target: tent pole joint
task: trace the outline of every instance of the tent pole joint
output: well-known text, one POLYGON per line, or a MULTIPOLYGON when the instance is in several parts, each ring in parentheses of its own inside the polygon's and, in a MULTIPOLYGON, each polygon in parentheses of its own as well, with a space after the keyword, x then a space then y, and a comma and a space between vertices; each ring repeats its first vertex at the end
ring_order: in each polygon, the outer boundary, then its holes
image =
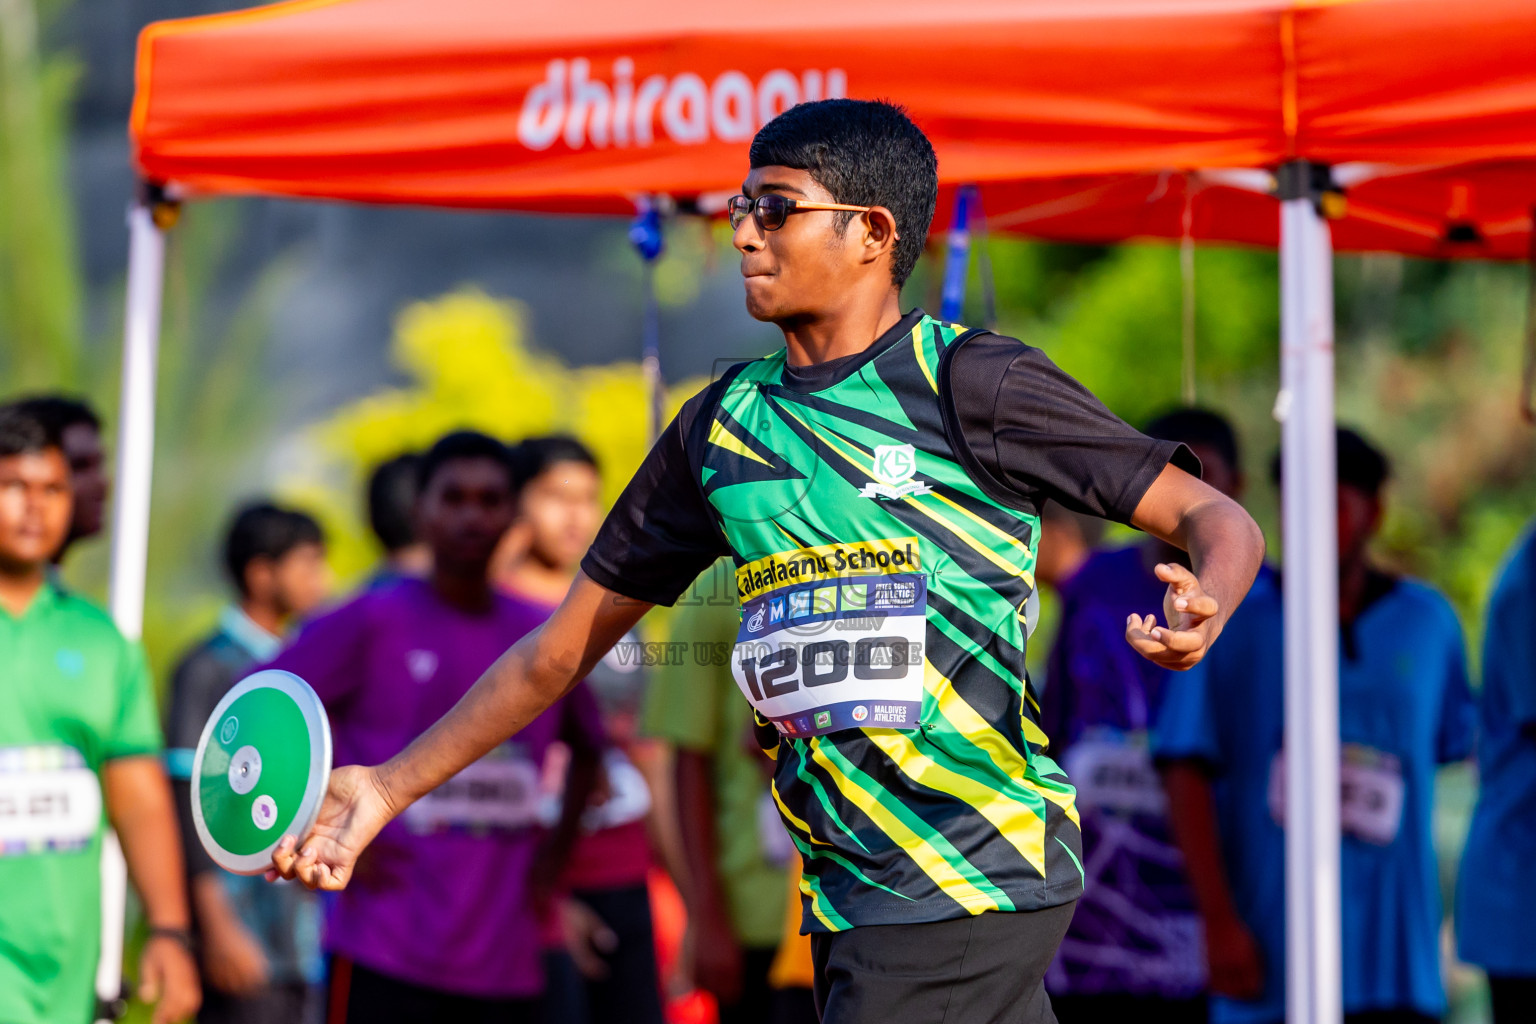
POLYGON ((149 211, 155 226, 163 233, 175 227, 179 220, 181 209, 181 202, 171 194, 167 186, 162 183, 145 180, 141 180, 136 188, 135 197, 136 204, 149 211))
POLYGON ((1340 219, 1345 211, 1344 191, 1334 178, 1331 165, 1304 160, 1293 160, 1280 165, 1275 173, 1275 196, 1282 202, 1304 199, 1310 200, 1320 217, 1330 220, 1340 219))

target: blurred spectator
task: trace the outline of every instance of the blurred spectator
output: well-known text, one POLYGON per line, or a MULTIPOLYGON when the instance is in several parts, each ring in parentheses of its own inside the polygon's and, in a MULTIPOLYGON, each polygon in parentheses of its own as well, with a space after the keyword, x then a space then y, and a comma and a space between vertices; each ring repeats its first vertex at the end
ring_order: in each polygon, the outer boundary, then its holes
MULTIPOLYGON (((403 1024, 537 1021, 542 987, 537 881, 564 861, 580 810, 591 792, 602 736, 595 703, 579 689, 389 824, 358 863, 354 878, 327 908, 324 946, 331 959, 328 1019, 335 1024, 403 1024), (551 837, 539 826, 539 767, 557 740, 572 749, 571 806, 551 837)), ((543 621, 541 608, 494 592, 489 576, 491 555, 515 516, 514 474, 504 445, 479 433, 459 432, 442 438, 421 458, 416 520, 431 551, 431 575, 372 589, 306 625, 292 645, 269 665, 303 677, 323 699, 332 724, 336 764, 377 763, 395 755, 457 702, 504 651, 543 621)))
POLYGON ((0 1019, 9 1024, 81 1024, 94 1019, 94 982, 100 946, 100 849, 104 820, 116 829, 151 931, 139 963, 142 998, 158 1003, 155 1020, 182 1020, 196 1011, 200 999, 172 794, 158 756, 161 745, 150 680, 140 649, 122 636, 105 612, 54 584, 47 567, 69 534, 72 510, 69 464, 55 437, 34 417, 12 407, 0 408, 0 666, 0 895, 0 1019))
POLYGON ((318 984, 322 981, 316 897, 297 883, 268 884, 259 877, 238 876, 218 869, 202 848, 192 821, 190 783, 194 753, 203 728, 220 700, 254 665, 276 655, 287 626, 317 608, 330 586, 322 532, 316 521, 304 513, 264 503, 247 506, 235 516, 226 534, 223 563, 237 595, 212 634, 185 653, 173 674, 167 718, 167 764, 176 794, 196 927, 207 990, 199 1021, 208 1024, 287 1024, 308 1020, 318 1011, 318 984))
POLYGON ((76 542, 95 536, 103 530, 109 485, 99 417, 89 405, 79 399, 63 395, 38 395, 22 399, 16 404, 21 411, 37 420, 48 434, 51 443, 62 450, 69 464, 74 498, 74 510, 66 539, 52 559, 56 563, 61 563, 69 547, 76 542))
POLYGON ((1046 502, 1041 512, 1041 534, 1036 559, 1034 575, 1039 584, 1059 588, 1076 573, 1103 539, 1105 528, 1105 520, 1072 511, 1055 502, 1046 502))
MULTIPOLYGON (((1149 733, 1161 703, 1167 671, 1139 655, 1122 640, 1128 616, 1160 609, 1168 586, 1153 573, 1158 563, 1188 564, 1186 553, 1151 536, 1134 545, 1093 553, 1058 583, 1061 617, 1043 696, 1043 725, 1051 741, 1050 754, 1062 764, 1075 785, 1083 835, 1086 884, 1067 935, 1045 979, 1061 1024, 1133 1018, 1144 1022, 1196 1022, 1205 1020, 1205 971, 1198 914, 1167 819, 1167 800, 1150 757, 1149 733)), ((1186 444, 1200 460, 1204 479, 1233 498, 1240 497, 1242 479, 1237 441, 1230 423, 1206 409, 1180 409, 1157 418, 1144 429, 1150 437, 1186 444)), ((1074 549, 1072 524, 1060 513, 1044 518, 1041 552, 1059 560, 1074 549)))
POLYGON ((1489 975, 1494 1024, 1536 1021, 1536 883, 1531 872, 1536 860, 1536 530, 1529 528, 1503 567, 1489 604, 1484 648, 1478 755, 1480 790, 1459 873, 1456 914, 1461 959, 1484 968, 1489 975))
MULTIPOLYGON (((1440 969, 1439 935, 1442 917, 1431 823, 1436 767, 1471 754, 1473 715, 1460 622, 1445 598, 1423 582, 1390 576, 1372 565, 1367 550, 1381 520, 1387 460, 1360 436, 1342 428, 1337 435, 1340 662, 1343 996, 1347 1022, 1430 1022, 1447 1010, 1440 969)), ((1204 660, 1189 672, 1170 675, 1153 751, 1164 768, 1173 824, 1205 922, 1214 1024, 1280 1022, 1285 1018, 1285 804, 1308 794, 1286 794, 1284 784, 1284 651, 1282 594, 1278 576, 1263 573, 1204 660)))
MULTIPOLYGON (((607 733, 616 745, 603 753, 605 799, 583 815, 581 833, 560 878, 575 900, 563 905, 564 942, 554 945, 547 957, 546 1019, 576 1024, 660 1024, 662 1017, 648 882, 651 867, 652 787, 636 764, 653 767, 658 761, 637 736, 636 725, 649 673, 642 665, 643 646, 635 634, 628 634, 601 660, 583 684, 597 697, 607 733)), ((526 439, 510 452, 521 485, 518 522, 502 553, 510 555, 497 571, 500 587, 549 616, 564 598, 601 521, 600 478, 595 456, 584 446, 570 437, 552 436, 526 439)))
POLYGON ((370 586, 384 585, 402 577, 424 577, 430 569, 430 551, 428 545, 419 538, 415 518, 417 484, 421 455, 407 452, 380 464, 372 471, 367 488, 368 515, 370 526, 385 552, 384 561, 370 581, 370 586))
MULTIPOLYGON (((685 863, 692 983, 717 998, 720 1024, 814 1024, 816 1017, 809 987, 774 992, 768 980, 786 919, 790 875, 799 880, 798 856, 774 806, 766 769, 772 765, 749 739, 753 714, 731 675, 729 654, 737 639, 740 615, 731 560, 723 559, 699 577, 671 619, 671 638, 687 645, 681 656, 660 668, 646 702, 643 730, 673 745, 675 800, 685 863)), ((793 932, 799 932, 798 899, 794 900, 793 932)))

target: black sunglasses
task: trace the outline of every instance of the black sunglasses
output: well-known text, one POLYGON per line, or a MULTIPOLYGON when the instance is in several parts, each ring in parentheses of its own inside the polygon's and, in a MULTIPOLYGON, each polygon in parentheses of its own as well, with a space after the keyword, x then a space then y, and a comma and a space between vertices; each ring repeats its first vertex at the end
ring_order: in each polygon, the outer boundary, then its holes
POLYGON ((733 229, 738 228, 750 214, 761 231, 772 231, 782 227, 789 215, 800 212, 827 211, 869 212, 873 207, 833 203, 826 203, 793 199, 777 193, 766 193, 754 199, 742 194, 734 196, 727 205, 730 223, 733 229))

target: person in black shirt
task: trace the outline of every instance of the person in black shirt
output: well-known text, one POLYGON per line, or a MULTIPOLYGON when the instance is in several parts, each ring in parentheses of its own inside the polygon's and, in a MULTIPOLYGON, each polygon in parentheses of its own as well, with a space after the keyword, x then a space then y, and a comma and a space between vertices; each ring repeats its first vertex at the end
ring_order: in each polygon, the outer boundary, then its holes
POLYGON ((217 629, 185 654, 173 673, 166 725, 168 771, 176 794, 194 916, 207 986, 200 1024, 284 1024, 304 1020, 315 1002, 320 970, 318 907, 313 897, 298 886, 266 887, 257 879, 233 875, 219 869, 200 845, 192 817, 190 799, 193 756, 205 723, 227 691, 256 665, 276 655, 289 624, 314 610, 325 597, 329 586, 323 535, 319 524, 305 513, 261 502, 238 511, 226 534, 223 562, 238 599, 222 612, 217 629))
POLYGON ((876 101, 830 100, 796 106, 765 125, 751 144, 751 172, 730 207, 750 315, 781 328, 786 347, 763 359, 738 365, 683 407, 611 511, 562 605, 540 631, 512 648, 441 722, 385 766, 338 768, 313 834, 279 844, 272 873, 331 890, 347 884, 358 853, 405 806, 521 727, 565 692, 655 603, 671 604, 719 554, 733 555, 743 596, 758 603, 742 628, 773 640, 737 644, 731 667, 758 712, 759 736, 776 759, 775 800, 804 861, 805 928, 812 932, 817 1000, 825 1024, 871 1024, 891 1019, 1053 1021, 1041 980, 1081 890, 1080 846, 1070 786, 1047 756, 1023 662, 1039 504, 1048 498, 1076 511, 1129 523, 1190 551, 1193 569, 1163 565, 1164 617, 1132 615, 1124 637, 1142 655, 1175 670, 1199 662, 1246 591, 1262 559, 1263 536, 1241 507, 1201 482, 1188 449, 1140 436, 1035 350, 1014 340, 967 331, 901 307, 900 290, 920 254, 937 198, 937 162, 928 141, 897 107, 876 101), (813 605, 800 574, 817 577, 816 615, 836 615, 837 634, 820 633, 801 687, 790 629, 813 605), (812 707, 844 682, 851 700, 812 707))
POLYGON ((405 577, 424 577, 430 568, 430 550, 418 535, 415 519, 418 474, 421 456, 415 453, 404 453, 379 464, 371 473, 367 487, 367 514, 370 527, 384 551, 384 559, 368 582, 369 587, 383 586, 405 577))

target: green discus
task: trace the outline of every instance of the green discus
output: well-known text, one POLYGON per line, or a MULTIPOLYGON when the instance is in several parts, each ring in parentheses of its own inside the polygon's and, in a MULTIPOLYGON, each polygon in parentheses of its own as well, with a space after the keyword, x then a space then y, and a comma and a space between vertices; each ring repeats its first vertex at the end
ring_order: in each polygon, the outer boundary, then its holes
POLYGON ((320 699, 304 680, 286 671, 259 671, 235 685, 218 704, 204 728, 196 749, 191 778, 191 801, 195 827, 202 844, 216 864, 236 874, 256 875, 270 867, 272 853, 285 835, 302 839, 313 825, 327 789, 332 759, 332 742, 328 721, 320 699))

